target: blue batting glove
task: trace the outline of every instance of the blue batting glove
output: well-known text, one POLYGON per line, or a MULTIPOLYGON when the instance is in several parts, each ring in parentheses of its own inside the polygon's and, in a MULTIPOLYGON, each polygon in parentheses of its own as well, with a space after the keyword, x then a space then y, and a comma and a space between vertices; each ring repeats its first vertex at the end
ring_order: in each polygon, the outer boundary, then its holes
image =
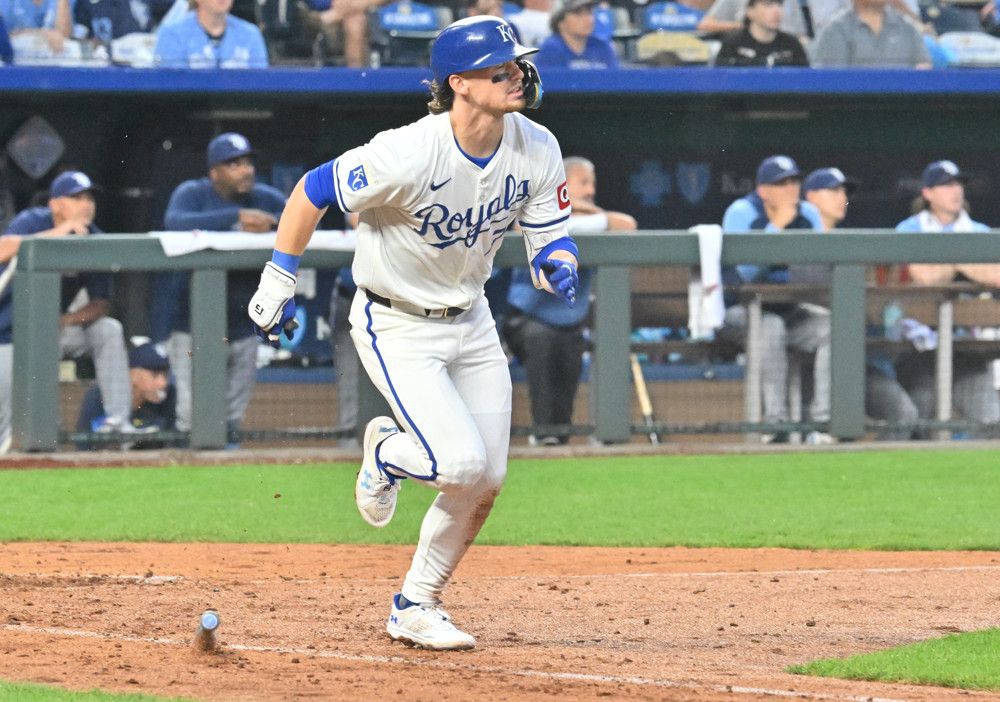
POLYGON ((539 264, 540 269, 544 272, 548 281, 554 292, 566 301, 571 308, 575 305, 576 286, 580 283, 576 268, 572 263, 556 259, 547 259, 539 264))

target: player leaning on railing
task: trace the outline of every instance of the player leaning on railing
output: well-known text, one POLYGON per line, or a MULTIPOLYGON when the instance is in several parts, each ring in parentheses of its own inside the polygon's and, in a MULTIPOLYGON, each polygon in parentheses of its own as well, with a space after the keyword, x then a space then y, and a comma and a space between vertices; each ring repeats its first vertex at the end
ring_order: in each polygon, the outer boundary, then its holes
POLYGON ((364 458, 354 494, 364 520, 380 528, 391 520, 402 479, 411 478, 440 491, 424 519, 416 552, 400 593, 394 596, 387 630, 392 637, 432 649, 473 648, 475 638, 455 628, 440 606, 443 589, 490 512, 506 473, 512 402, 509 370, 483 289, 505 232, 516 221, 520 225, 536 283, 573 304, 577 282, 577 247, 565 230, 570 208, 560 150, 553 134, 518 113, 541 102, 541 87, 535 67, 522 57, 536 51, 518 44, 511 26, 499 18, 482 16, 460 20, 442 31, 432 47, 431 115, 405 127, 378 134, 371 142, 309 172, 297 185, 280 220, 273 259, 267 265, 248 312, 264 337, 273 342, 294 323, 295 274, 298 262, 327 206, 335 204, 346 213, 361 213, 353 271, 358 288, 351 311, 352 336, 366 371, 390 404, 398 421, 383 416, 369 422, 364 436, 364 458))

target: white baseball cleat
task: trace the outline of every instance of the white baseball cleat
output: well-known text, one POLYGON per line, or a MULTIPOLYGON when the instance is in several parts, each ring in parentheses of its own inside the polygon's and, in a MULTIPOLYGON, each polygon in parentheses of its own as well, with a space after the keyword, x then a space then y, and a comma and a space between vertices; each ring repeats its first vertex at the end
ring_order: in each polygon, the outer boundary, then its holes
POLYGON ((383 416, 372 419, 367 425, 363 441, 364 452, 362 465, 356 480, 355 498, 360 513, 364 520, 374 527, 384 527, 392 519, 397 501, 397 494, 400 489, 402 478, 388 475, 378 464, 376 457, 376 450, 380 442, 399 431, 393 420, 388 417, 383 416))
POLYGON ((392 638, 426 649, 437 650, 467 650, 475 647, 475 638, 459 630, 451 623, 449 615, 436 605, 409 603, 400 608, 401 594, 396 594, 393 599, 393 603, 387 631, 392 638))

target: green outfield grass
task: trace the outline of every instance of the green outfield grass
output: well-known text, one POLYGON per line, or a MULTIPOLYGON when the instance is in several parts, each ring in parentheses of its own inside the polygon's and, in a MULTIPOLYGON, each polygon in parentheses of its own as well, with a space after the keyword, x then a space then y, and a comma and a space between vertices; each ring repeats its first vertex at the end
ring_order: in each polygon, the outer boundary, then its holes
MULTIPOLYGON (((1000 497, 1000 481, 993 478, 1000 465, 1000 451, 957 450, 749 455, 607 457, 512 461, 504 490, 477 543, 521 545, 771 547, 899 550, 1000 549, 1000 520, 995 519, 1000 497)), ((295 543, 414 543, 423 514, 436 492, 411 480, 405 481, 395 519, 386 529, 373 530, 359 518, 352 498, 356 464, 334 464, 90 469, 0 470, 0 540, 199 541, 295 543)))
MULTIPOLYGON (((995 518, 1000 499, 1000 450, 913 451, 792 453, 743 455, 600 457, 512 461, 506 485, 477 543, 501 545, 768 547, 893 550, 1000 550, 1000 521, 995 518)), ((426 508, 437 493, 410 480, 405 482, 394 522, 379 531, 366 526, 355 510, 353 488, 357 464, 331 464, 140 468, 0 470, 0 542, 32 540, 317 543, 414 543, 426 508)), ((884 680, 901 680, 1000 690, 995 666, 998 635, 993 629, 842 661, 820 661, 793 672, 884 680)), ((0 702, 27 700, 133 701, 159 698, 59 692, 48 687, 0 684, 0 702)))

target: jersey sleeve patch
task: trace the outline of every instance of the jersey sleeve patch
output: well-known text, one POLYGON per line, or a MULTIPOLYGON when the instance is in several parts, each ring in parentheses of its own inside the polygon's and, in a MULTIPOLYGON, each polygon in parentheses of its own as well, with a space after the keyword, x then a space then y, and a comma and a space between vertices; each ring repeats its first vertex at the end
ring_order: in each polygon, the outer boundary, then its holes
POLYGON ((350 170, 348 174, 347 181, 348 188, 353 192, 356 192, 364 188, 369 186, 369 180, 363 164, 361 164, 350 170))
POLYGON ((570 206, 570 200, 568 192, 568 186, 566 180, 557 188, 558 204, 559 210, 564 210, 570 206))

